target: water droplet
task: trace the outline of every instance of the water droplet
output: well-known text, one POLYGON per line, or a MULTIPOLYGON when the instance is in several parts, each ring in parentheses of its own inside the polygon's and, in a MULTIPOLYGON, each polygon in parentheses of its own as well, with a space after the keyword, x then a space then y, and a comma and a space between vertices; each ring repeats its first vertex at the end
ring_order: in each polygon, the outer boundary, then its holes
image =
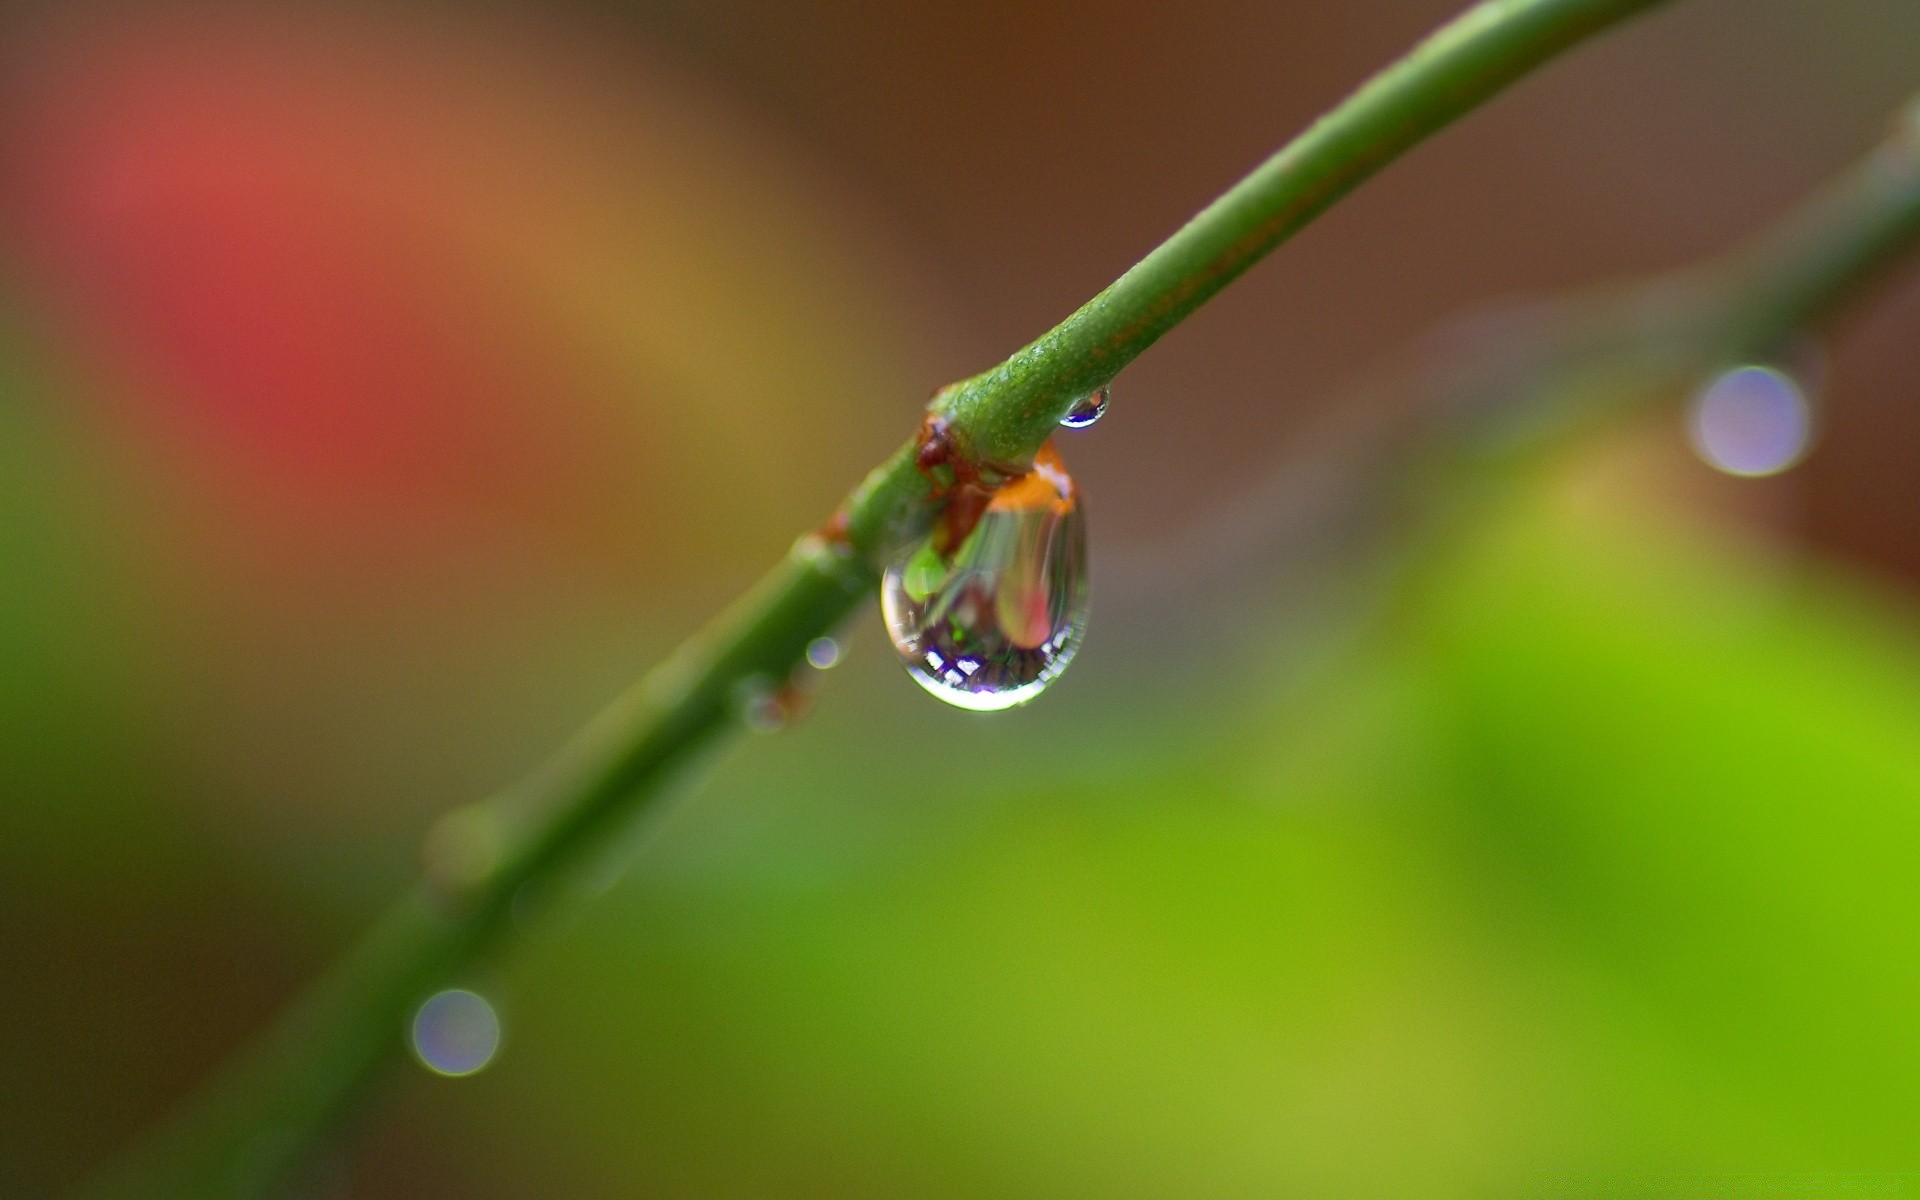
POLYGON ((824 670, 834 667, 839 661, 843 652, 840 646, 832 637, 819 637, 810 642, 806 649, 806 658, 810 665, 818 669, 824 670))
POLYGON ((787 701, 787 689, 777 685, 770 676, 757 675, 740 682, 735 691, 736 707, 744 724, 752 731, 758 733, 774 733, 784 729, 791 721, 793 714, 787 701))
POLYGON ((1689 437, 1697 454, 1712 467, 1741 477, 1761 477, 1783 472, 1801 460, 1811 443, 1813 431, 1812 411, 1804 390, 1793 377, 1773 367, 1748 365, 1729 370, 1714 378, 1693 400, 1688 416, 1689 437))
POLYGON ((1072 429, 1086 428, 1097 422, 1106 412, 1110 397, 1110 387, 1104 387, 1080 398, 1060 421, 1061 426, 1072 429))
POLYGON ((485 998, 469 990, 453 989, 437 993, 419 1006, 412 1024, 411 1042, 417 1056, 426 1068, 442 1076, 459 1077, 475 1074, 491 1063, 500 1046, 501 1026, 496 1011, 485 998))
POLYGON ((1050 443, 1042 448, 1031 472, 997 491, 972 531, 951 556, 941 556, 930 541, 920 543, 888 568, 882 583, 882 608, 888 631, 909 672, 930 693, 956 706, 977 711, 1003 710, 1032 700, 1066 669, 1080 646, 1088 608, 1085 519, 1076 487, 1050 443))

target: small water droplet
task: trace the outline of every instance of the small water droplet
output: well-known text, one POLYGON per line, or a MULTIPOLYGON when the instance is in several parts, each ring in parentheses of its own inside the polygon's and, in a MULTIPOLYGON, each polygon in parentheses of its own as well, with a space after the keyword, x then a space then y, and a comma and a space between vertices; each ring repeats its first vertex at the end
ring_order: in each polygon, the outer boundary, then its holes
POLYGON ((1797 379, 1771 366, 1744 365, 1725 372, 1714 378, 1693 400, 1688 415, 1688 429, 1694 450, 1706 463, 1723 472, 1741 477, 1760 477, 1781 473, 1799 462, 1811 444, 1813 432, 1812 409, 1797 379))
POLYGON ((805 682, 796 678, 779 679, 769 674, 757 674, 740 681, 733 690, 734 708, 740 720, 752 732, 766 734, 779 732, 794 724, 804 716, 810 705, 811 693, 805 682))
POLYGON ((475 1074, 490 1064, 500 1047, 501 1025, 494 1007, 481 995, 461 988, 438 992, 418 1008, 411 1029, 411 1043, 422 1064, 438 1075, 460 1077, 475 1074))
POLYGON ((1093 425, 1106 413, 1110 397, 1110 387, 1103 387, 1080 398, 1060 421, 1061 426, 1071 429, 1081 429, 1093 425))
POLYGON ((742 722, 752 731, 758 733, 774 733, 784 729, 792 717, 783 690, 769 676, 757 675, 743 681, 736 689, 735 700, 742 722))
POLYGON ((808 644, 806 651, 806 658, 810 665, 821 670, 830 669, 838 663, 842 654, 841 646, 831 637, 819 637, 808 644))
POLYGON ((977 711, 998 711, 1031 701, 1067 668, 1082 642, 1088 608, 1085 519, 1076 487, 1050 443, 1037 454, 1033 471, 997 491, 973 530, 950 557, 940 555, 929 540, 915 546, 888 569, 882 583, 882 609, 888 631, 909 672, 928 692, 953 705, 977 711))

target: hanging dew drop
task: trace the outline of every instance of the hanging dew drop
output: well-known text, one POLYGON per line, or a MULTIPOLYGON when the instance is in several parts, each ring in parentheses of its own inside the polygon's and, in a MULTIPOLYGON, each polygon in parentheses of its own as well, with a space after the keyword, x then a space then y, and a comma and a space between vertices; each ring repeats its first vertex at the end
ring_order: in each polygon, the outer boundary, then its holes
POLYGON ((1081 644, 1088 608, 1085 520, 1077 489, 1050 443, 1041 449, 1031 472, 997 491, 972 530, 951 556, 939 554, 931 540, 916 545, 889 568, 882 582, 882 611, 891 638, 908 671, 929 692, 952 705, 976 711, 998 711, 1032 701, 1066 669, 1081 644))
POLYGON ((1110 387, 1103 387, 1080 398, 1060 421, 1060 426, 1071 429, 1083 429, 1096 423, 1106 412, 1110 396, 1110 387))

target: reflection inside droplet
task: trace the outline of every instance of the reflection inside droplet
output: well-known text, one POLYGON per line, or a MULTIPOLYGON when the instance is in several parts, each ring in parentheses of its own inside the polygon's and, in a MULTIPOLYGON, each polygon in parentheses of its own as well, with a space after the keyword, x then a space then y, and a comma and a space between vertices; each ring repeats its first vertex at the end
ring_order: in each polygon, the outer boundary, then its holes
POLYGON ((1729 370, 1712 380, 1693 400, 1688 417, 1690 441, 1697 454, 1712 467, 1732 475, 1757 478, 1782 472, 1799 462, 1810 446, 1813 431, 1811 407, 1802 388, 1794 378, 1772 367, 1748 365, 1729 370))
POLYGON ((1032 471, 997 492, 970 533, 950 556, 940 553, 931 539, 907 550, 884 574, 881 596, 883 619, 907 670, 928 692, 957 707, 992 712, 1025 703, 1043 692, 1072 662, 1084 634, 1088 605, 1085 520, 1077 489, 1050 443, 1037 454, 1032 471))
POLYGON ((494 1007, 483 997, 469 990, 451 989, 436 994, 423 1003, 416 1014, 412 1026, 412 1045, 422 1064, 432 1071, 443 1076, 460 1077, 474 1074, 488 1066, 498 1051, 501 1034, 500 1023, 494 1007))

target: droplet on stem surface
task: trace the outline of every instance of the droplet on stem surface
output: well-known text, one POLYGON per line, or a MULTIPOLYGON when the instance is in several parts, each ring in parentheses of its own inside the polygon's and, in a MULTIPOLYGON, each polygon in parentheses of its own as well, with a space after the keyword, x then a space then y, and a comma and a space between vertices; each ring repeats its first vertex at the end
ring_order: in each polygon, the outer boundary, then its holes
POLYGON ((998 711, 1031 701, 1065 670, 1080 647, 1088 609, 1085 520, 1077 489, 1050 443, 1037 454, 1032 471, 998 490, 969 534, 950 555, 941 555, 931 539, 916 544, 886 571, 882 584, 882 609, 888 631, 909 672, 928 692, 953 705, 976 711, 998 711))
POLYGON ((1110 387, 1104 386, 1099 389, 1077 400, 1069 411, 1060 421, 1061 426, 1071 429, 1087 428, 1097 422, 1106 412, 1110 397, 1110 387))
POLYGON ((740 719, 751 732, 767 734, 778 732, 788 727, 798 716, 804 699, 791 681, 783 683, 765 675, 756 675, 742 681, 735 687, 735 703, 740 719))

